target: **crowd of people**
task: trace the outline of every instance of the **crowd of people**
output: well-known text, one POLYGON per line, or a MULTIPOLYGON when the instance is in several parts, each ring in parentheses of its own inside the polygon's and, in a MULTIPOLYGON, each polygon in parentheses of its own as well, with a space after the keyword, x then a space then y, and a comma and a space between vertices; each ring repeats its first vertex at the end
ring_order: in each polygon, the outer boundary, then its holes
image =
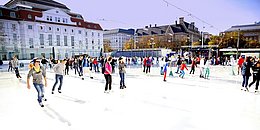
MULTIPOLYGON (((195 57, 191 58, 190 63, 190 69, 188 65, 187 60, 179 55, 176 57, 151 57, 149 56, 145 57, 141 57, 125 58, 121 57, 117 58, 107 57, 91 57, 85 54, 75 57, 70 58, 66 58, 62 60, 55 60, 51 58, 48 61, 45 57, 39 58, 34 58, 29 65, 29 71, 27 75, 27 88, 30 89, 30 77, 34 78, 33 79, 33 85, 38 93, 38 101, 41 107, 44 107, 43 102, 48 100, 44 96, 44 86, 47 86, 46 74, 46 70, 49 69, 55 73, 55 81, 52 88, 52 94, 56 93, 55 92, 55 88, 59 82, 58 93, 62 93, 62 88, 63 80, 65 75, 74 74, 83 80, 87 78, 93 79, 93 73, 102 73, 106 82, 105 87, 104 93, 110 93, 112 89, 112 74, 115 73, 115 69, 118 68, 118 71, 120 79, 119 83, 120 83, 119 89, 125 89, 126 87, 125 80, 126 66, 131 65, 140 65, 143 73, 149 75, 152 66, 160 67, 160 71, 157 75, 162 75, 164 81, 166 82, 166 75, 173 76, 172 67, 176 67, 175 73, 181 78, 185 78, 185 71, 188 71, 190 75, 194 75, 196 68, 199 67, 199 77, 202 78, 209 79, 211 65, 214 65, 219 62, 215 58, 199 57, 195 57), (171 72, 167 73, 169 69, 171 72)), ((241 74, 243 79, 242 86, 241 90, 248 91, 251 86, 255 83, 255 93, 257 93, 259 84, 260 74, 260 59, 255 57, 248 57, 242 56, 235 62, 234 58, 230 55, 230 63, 232 70, 231 70, 233 75, 236 75, 235 70, 235 66, 238 66, 237 71, 238 69, 237 75, 241 74), (248 81, 251 76, 253 77, 253 81, 250 84, 248 81)), ((14 69, 17 78, 22 79, 19 73, 18 64, 18 60, 15 56, 9 62, 9 66, 8 71, 12 71, 14 69)))

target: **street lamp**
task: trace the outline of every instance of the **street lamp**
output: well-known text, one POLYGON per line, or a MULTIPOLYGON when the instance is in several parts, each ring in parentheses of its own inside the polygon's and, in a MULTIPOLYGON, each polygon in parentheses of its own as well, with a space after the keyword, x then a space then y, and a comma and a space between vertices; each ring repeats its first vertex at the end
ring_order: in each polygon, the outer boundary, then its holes
POLYGON ((238 34, 237 47, 236 60, 238 57, 238 51, 239 45, 240 33, 240 29, 238 29, 238 34))

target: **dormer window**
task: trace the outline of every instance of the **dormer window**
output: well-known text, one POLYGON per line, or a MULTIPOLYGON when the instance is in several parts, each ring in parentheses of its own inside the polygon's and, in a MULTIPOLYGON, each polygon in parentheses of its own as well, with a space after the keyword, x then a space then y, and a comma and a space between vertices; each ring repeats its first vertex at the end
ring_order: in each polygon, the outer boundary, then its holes
POLYGON ((49 21, 49 16, 47 16, 47 21, 49 21))
POLYGON ((59 13, 59 11, 56 11, 56 13, 59 13))
POLYGON ((10 12, 10 17, 15 18, 16 18, 16 16, 15 12, 10 12))
POLYGON ((28 14, 28 19, 32 19, 32 15, 30 14, 28 14))

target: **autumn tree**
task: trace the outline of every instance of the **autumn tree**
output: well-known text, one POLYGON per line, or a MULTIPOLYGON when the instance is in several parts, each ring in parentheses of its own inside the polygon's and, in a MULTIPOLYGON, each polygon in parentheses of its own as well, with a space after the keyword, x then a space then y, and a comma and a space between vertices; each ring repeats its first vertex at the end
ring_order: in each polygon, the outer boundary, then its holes
POLYGON ((110 45, 111 41, 110 43, 110 40, 105 39, 103 42, 103 46, 105 54, 106 52, 110 52, 113 51, 110 45))

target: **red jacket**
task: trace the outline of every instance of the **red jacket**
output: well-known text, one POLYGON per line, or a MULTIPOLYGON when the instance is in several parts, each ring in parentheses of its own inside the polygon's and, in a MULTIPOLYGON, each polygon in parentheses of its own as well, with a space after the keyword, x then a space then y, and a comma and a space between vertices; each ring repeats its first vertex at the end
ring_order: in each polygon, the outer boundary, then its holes
POLYGON ((186 64, 182 63, 180 69, 180 70, 184 70, 185 67, 187 71, 188 70, 186 64))
POLYGON ((239 57, 238 64, 240 67, 241 67, 244 61, 245 60, 241 57, 240 59, 239 57))

